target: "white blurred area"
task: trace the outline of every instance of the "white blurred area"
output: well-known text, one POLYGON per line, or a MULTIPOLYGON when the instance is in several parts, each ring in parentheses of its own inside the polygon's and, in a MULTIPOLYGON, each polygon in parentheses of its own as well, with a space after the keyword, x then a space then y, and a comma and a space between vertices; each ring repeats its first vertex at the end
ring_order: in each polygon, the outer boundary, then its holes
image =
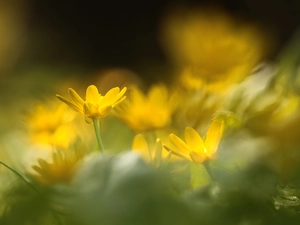
POLYGON ((5 76, 9 70, 13 68, 21 54, 26 42, 26 30, 29 17, 30 0, 0 0, 0 77, 5 76))

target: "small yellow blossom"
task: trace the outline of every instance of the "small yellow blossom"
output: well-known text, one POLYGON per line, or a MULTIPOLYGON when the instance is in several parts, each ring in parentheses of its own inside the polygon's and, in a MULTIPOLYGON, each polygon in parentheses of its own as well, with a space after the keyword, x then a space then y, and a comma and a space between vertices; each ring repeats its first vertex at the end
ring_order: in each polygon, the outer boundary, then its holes
POLYGON ((112 108, 113 108, 125 99, 124 95, 126 91, 126 86, 122 90, 118 87, 110 89, 104 96, 99 93, 97 87, 91 84, 86 91, 86 100, 84 101, 76 92, 76 91, 71 88, 67 89, 73 101, 72 102, 61 96, 57 95, 58 98, 69 106, 74 110, 80 113, 86 117, 86 123, 92 123, 93 119, 106 117, 110 113, 112 108))
POLYGON ((67 147, 76 137, 76 132, 74 132, 74 127, 69 123, 74 117, 64 104, 52 104, 50 101, 48 105, 40 103, 35 105, 32 111, 24 113, 24 117, 28 129, 28 133, 32 141, 37 144, 54 145, 52 146, 67 147))
POLYGON ((222 104, 222 100, 221 96, 215 93, 208 92, 202 89, 197 92, 198 93, 193 93, 181 92, 181 100, 178 107, 180 110, 177 111, 174 118, 174 122, 178 128, 183 129, 186 127, 197 127, 198 131, 205 132, 210 123, 211 118, 213 114, 217 111, 221 109, 222 104))
POLYGON ((207 160, 213 159, 214 155, 218 148, 218 146, 222 136, 224 127, 224 121, 217 120, 213 120, 208 130, 206 137, 204 141, 201 137, 193 128, 187 127, 184 134, 186 142, 182 140, 174 134, 169 134, 169 140, 174 147, 175 148, 171 148, 164 146, 166 149, 175 155, 193 162, 200 164, 207 160))
POLYGON ((40 157, 38 160, 38 165, 33 165, 32 167, 38 174, 33 175, 36 179, 42 183, 47 185, 62 182, 69 182, 71 179, 77 164, 77 163, 81 161, 85 155, 82 149, 78 150, 78 149, 73 150, 72 148, 67 150, 58 150, 53 153, 52 158, 52 162, 48 162, 40 157))
POLYGON ((180 8, 180 12, 175 10, 168 15, 163 24, 162 31, 162 40, 163 46, 171 59, 175 61, 183 71, 179 78, 178 82, 183 86, 189 90, 204 88, 219 92, 240 81, 250 74, 252 70, 260 61, 266 53, 269 47, 270 41, 266 42, 266 37, 258 27, 252 24, 244 22, 227 14, 227 13, 219 9, 209 8, 195 8, 180 8))
POLYGON ((163 150, 161 140, 158 138, 156 139, 155 144, 151 146, 150 144, 150 147, 142 134, 139 134, 134 137, 132 144, 132 150, 138 154, 147 162, 154 165, 154 166, 158 167, 162 166, 163 163, 167 163, 171 156, 169 152, 163 150))
POLYGON ((129 94, 129 101, 124 102, 123 104, 116 108, 118 113, 116 116, 119 118, 135 131, 138 132, 142 132, 150 130, 165 128, 167 126, 171 124, 171 118, 172 114, 175 109, 176 103, 175 95, 169 95, 167 88, 163 85, 153 85, 147 95, 143 94, 139 88, 133 88, 129 94))

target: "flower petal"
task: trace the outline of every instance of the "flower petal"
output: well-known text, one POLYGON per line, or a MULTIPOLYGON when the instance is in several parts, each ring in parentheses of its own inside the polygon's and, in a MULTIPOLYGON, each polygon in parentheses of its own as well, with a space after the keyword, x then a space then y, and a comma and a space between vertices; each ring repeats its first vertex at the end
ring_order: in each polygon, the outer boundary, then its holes
POLYGON ((86 102, 83 106, 83 110, 84 114, 85 115, 89 117, 96 117, 96 116, 99 112, 97 107, 96 107, 92 104, 90 102, 86 102))
POLYGON ((106 117, 111 111, 112 107, 109 105, 110 106, 105 106, 107 107, 100 109, 102 110, 98 110, 98 116, 101 118, 106 117))
POLYGON ((101 105, 105 106, 109 105, 113 105, 118 99, 118 95, 120 91, 119 87, 115 87, 115 88, 110 89, 105 95, 101 102, 101 105))
POLYGON ((208 130, 205 140, 205 145, 207 152, 208 156, 211 157, 216 151, 218 147, 220 141, 223 134, 224 126, 224 121, 218 120, 213 120, 208 130))
POLYGON ((74 110, 82 114, 84 114, 82 108, 79 108, 79 106, 74 104, 62 96, 61 96, 57 94, 56 97, 60 100, 65 103, 69 106, 74 110))
POLYGON ((113 108, 119 104, 126 99, 126 96, 124 96, 121 98, 112 105, 113 108))
POLYGON ((123 88, 121 88, 123 89, 119 92, 118 97, 119 98, 123 96, 127 90, 127 88, 125 87, 123 88))
POLYGON ((175 155, 181 158, 186 159, 190 161, 192 161, 191 157, 186 155, 187 154, 182 154, 175 150, 168 147, 164 145, 162 146, 168 151, 174 155, 175 155))
POLYGON ((99 103, 99 99, 100 95, 96 86, 95 85, 92 85, 88 86, 88 87, 86 91, 86 101, 93 104, 94 105, 98 105, 99 103))
POLYGON ((149 147, 147 143, 142 134, 139 134, 135 136, 132 143, 132 150, 141 156, 146 162, 150 162, 151 160, 151 156, 149 151, 149 147))
MULTIPOLYGON (((154 148, 152 150, 152 157, 153 163, 157 168, 162 166, 163 163, 165 158, 162 154, 163 148, 161 140, 158 137, 155 142, 154 148)), ((171 152, 166 152, 167 154, 171 154, 171 152)))
POLYGON ((185 139, 187 143, 190 147, 192 151, 197 152, 203 152, 205 148, 204 143, 201 137, 193 128, 189 127, 186 127, 184 135, 185 135, 185 139))
POLYGON ((123 96, 125 93, 127 89, 125 86, 118 94, 116 99, 118 99, 113 103, 112 107, 114 107, 120 103, 124 100, 125 100, 126 96, 123 96))
POLYGON ((144 105, 146 101, 146 97, 145 96, 139 89, 135 88, 133 88, 130 92, 130 99, 132 103, 132 105, 144 105))
POLYGON ((203 163, 206 158, 205 155, 197 152, 192 152, 191 151, 190 156, 193 162, 198 163, 196 164, 200 164, 203 163))
POLYGON ((152 87, 151 88, 148 93, 148 97, 150 104, 162 106, 166 106, 165 105, 168 99, 168 93, 167 88, 163 85, 156 85, 152 87))
POLYGON ((84 100, 78 95, 76 91, 71 88, 69 88, 68 91, 72 99, 75 103, 76 104, 80 107, 82 107, 84 103, 84 100))
POLYGON ((170 134, 169 136, 169 140, 171 143, 175 148, 173 149, 171 149, 171 151, 183 156, 183 157, 188 159, 191 160, 189 153, 190 153, 190 149, 188 145, 177 136, 174 134, 170 134))

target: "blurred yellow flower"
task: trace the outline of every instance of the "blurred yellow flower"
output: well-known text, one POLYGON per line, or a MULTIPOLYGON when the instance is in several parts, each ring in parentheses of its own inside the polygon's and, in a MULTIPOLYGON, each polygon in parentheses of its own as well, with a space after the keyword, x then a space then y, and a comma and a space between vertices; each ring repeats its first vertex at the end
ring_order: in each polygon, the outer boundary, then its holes
POLYGON ((69 182, 71 179, 76 167, 77 163, 81 161, 86 153, 81 149, 70 149, 66 150, 57 150, 53 153, 51 162, 47 162, 47 161, 41 158, 38 159, 38 165, 32 165, 33 170, 39 174, 30 174, 34 177, 40 182, 48 185, 57 183, 62 182, 69 182))
POLYGON ((214 155, 218 148, 219 143, 223 134, 224 125, 224 121, 218 120, 213 120, 208 130, 206 137, 204 141, 198 133, 191 127, 187 127, 184 134, 186 142, 185 142, 174 134, 169 134, 169 140, 173 146, 173 148, 168 148, 170 147, 164 146, 164 147, 173 154, 193 162, 200 164, 207 160, 213 159, 214 155))
POLYGON ((169 152, 163 150, 161 140, 157 138, 154 145, 149 145, 142 134, 139 134, 134 137, 132 144, 132 150, 138 154, 147 162, 155 166, 156 167, 161 167, 163 164, 168 162, 171 156, 169 152))
POLYGON ((181 100, 178 104, 178 110, 177 110, 173 120, 176 125, 178 129, 183 129, 187 127, 197 127, 198 131, 205 132, 210 123, 212 116, 216 112, 223 108, 222 107, 223 98, 219 94, 206 91, 203 88, 195 93, 189 93, 182 91, 180 97, 181 95, 181 100))
POLYGON ((111 111, 112 107, 113 108, 125 99, 124 95, 126 91, 126 86, 121 90, 117 87, 110 89, 104 96, 99 93, 97 87, 91 84, 86 91, 86 100, 84 101, 76 92, 76 91, 71 88, 67 89, 73 101, 73 103, 62 96, 56 95, 58 98, 69 106, 74 110, 80 113, 85 116, 87 123, 92 123, 94 119, 102 118, 107 116, 111 111))
POLYGON ((120 119, 136 132, 142 132, 150 130, 165 128, 166 126, 170 125, 171 121, 172 113, 174 112, 177 103, 175 95, 170 95, 165 85, 155 85, 150 88, 147 95, 141 92, 141 90, 137 88, 133 88, 129 93, 129 101, 125 101, 123 104, 116 108, 117 112, 116 116, 120 119))
POLYGON ((37 144, 43 144, 55 146, 66 147, 76 138, 76 132, 74 132, 74 127, 70 123, 74 116, 72 114, 64 104, 54 104, 51 102, 47 102, 50 104, 46 105, 41 103, 35 105, 32 111, 24 113, 24 117, 28 129, 28 133, 32 141, 37 144))
POLYGON ((265 54, 268 49, 268 44, 272 41, 266 42, 265 37, 257 27, 251 24, 243 22, 237 18, 233 18, 220 9, 206 8, 199 9, 197 8, 183 10, 181 7, 179 12, 175 10, 168 15, 162 26, 162 43, 168 55, 179 65, 183 72, 179 77, 178 82, 188 89, 198 89, 202 87, 207 87, 212 90, 219 91, 234 83, 238 82, 251 73, 251 71, 259 62, 265 54))

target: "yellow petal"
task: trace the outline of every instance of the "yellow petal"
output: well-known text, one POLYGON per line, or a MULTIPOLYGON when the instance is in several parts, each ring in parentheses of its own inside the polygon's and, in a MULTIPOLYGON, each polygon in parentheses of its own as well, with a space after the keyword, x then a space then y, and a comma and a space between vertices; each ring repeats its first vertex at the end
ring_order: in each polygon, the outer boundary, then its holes
POLYGON ((84 105, 84 100, 78 95, 76 91, 71 88, 69 88, 68 91, 72 99, 75 103, 76 104, 80 107, 82 107, 83 103, 84 105))
POLYGON ((186 154, 182 154, 179 152, 175 150, 170 148, 167 146, 163 145, 163 146, 167 151, 172 153, 172 154, 184 159, 186 159, 190 161, 192 161, 191 157, 189 155, 187 156, 186 154))
POLYGON ((135 88, 131 90, 130 95, 130 99, 132 103, 132 105, 144 105, 146 101, 145 95, 139 90, 139 89, 135 88))
MULTIPOLYGON (((164 156, 164 160, 162 162, 163 165, 167 165, 170 161, 172 156, 172 152, 168 151, 167 155, 164 156)), ((166 150, 165 148, 164 150, 166 150)))
POLYGON ((151 160, 151 156, 149 151, 149 147, 147 143, 142 134, 139 134, 135 136, 132 143, 132 150, 141 156, 146 162, 150 162, 151 160))
POLYGON ((111 106, 114 107, 120 103, 124 100, 125 100, 126 96, 123 96, 125 93, 127 89, 125 86, 119 93, 117 96, 117 101, 111 106))
POLYGON ((98 115, 100 118, 106 117, 111 111, 111 107, 112 108, 109 104, 109 106, 104 107, 106 108, 101 108, 101 110, 99 110, 98 115))
POLYGON ((192 159, 192 161, 198 164, 199 164, 203 163, 206 157, 205 156, 205 155, 195 152, 191 152, 190 155, 190 156, 192 159))
POLYGON ((190 149, 188 145, 178 137, 174 134, 170 134, 169 136, 169 140, 171 143, 175 148, 171 150, 174 154, 174 152, 190 160, 190 155, 189 155, 191 150, 190 149))
POLYGON ((207 154, 211 157, 216 151, 218 147, 220 141, 223 134, 224 126, 224 121, 218 120, 213 120, 210 126, 205 139, 205 145, 207 152, 207 154))
POLYGON ((152 87, 148 93, 148 97, 150 104, 162 106, 166 106, 165 105, 168 99, 168 93, 167 88, 163 85, 156 85, 152 87))
POLYGON ((83 109, 84 115, 88 116, 89 117, 96 117, 96 116, 98 113, 99 112, 97 107, 96 107, 92 104, 90 102, 86 102, 83 106, 84 106, 83 109))
POLYGON ((203 152, 205 148, 204 143, 201 137, 193 128, 189 127, 186 127, 184 135, 185 135, 185 139, 187 143, 190 147, 192 151, 197 152, 203 152))
POLYGON ((116 106, 126 99, 126 96, 124 96, 121 98, 112 105, 112 107, 115 107, 116 106))
POLYGON ((123 88, 121 88, 123 89, 119 92, 118 97, 119 98, 123 96, 127 90, 127 88, 125 87, 123 88))
POLYGON ((101 105, 112 105, 119 99, 117 98, 120 91, 119 87, 115 87, 115 88, 110 89, 105 95, 102 101, 101 100, 101 105))
POLYGON ((113 98, 117 97, 120 92, 120 88, 119 87, 115 87, 111 89, 105 94, 106 99, 107 98, 113 98))
POLYGON ((99 103, 99 99, 100 95, 96 86, 95 85, 91 85, 87 88, 86 93, 86 101, 93 104, 94 105, 98 105, 99 103))
POLYGON ((180 103, 180 98, 179 98, 180 96, 176 93, 172 93, 172 95, 170 95, 170 96, 166 104, 167 104, 167 107, 172 111, 177 107, 178 103, 179 101, 180 103))
POLYGON ((81 113, 82 114, 83 114, 83 110, 76 105, 71 102, 62 96, 61 96, 57 94, 57 96, 56 94, 57 98, 69 106, 74 110, 81 113))

